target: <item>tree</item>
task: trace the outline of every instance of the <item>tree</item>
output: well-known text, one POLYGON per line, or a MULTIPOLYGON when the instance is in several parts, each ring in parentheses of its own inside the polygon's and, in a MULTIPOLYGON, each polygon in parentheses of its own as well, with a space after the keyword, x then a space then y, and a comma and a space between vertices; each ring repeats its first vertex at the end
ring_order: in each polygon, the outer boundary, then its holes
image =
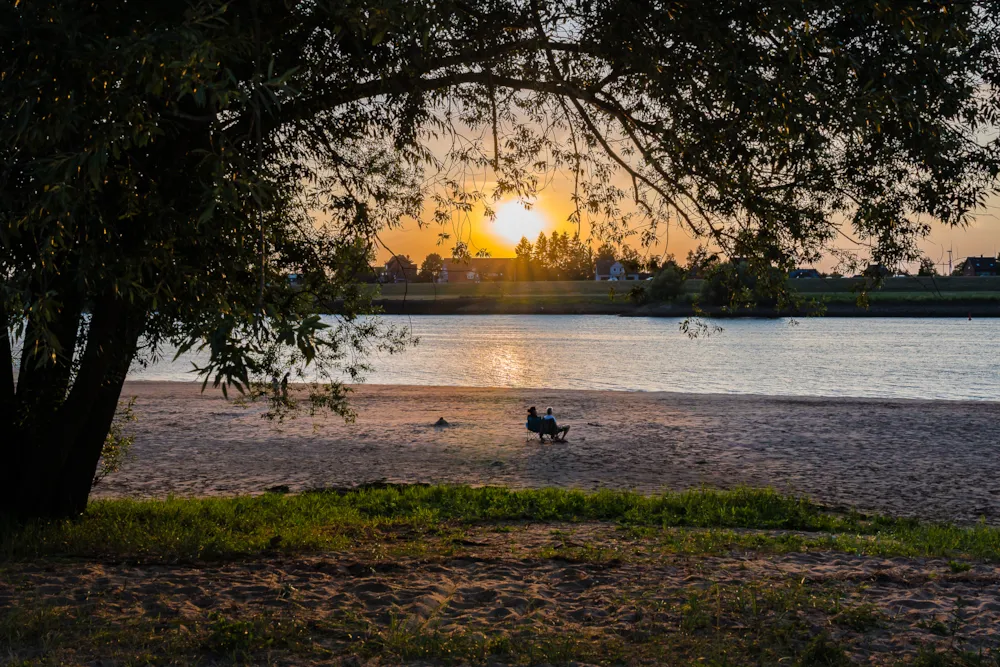
POLYGON ((560 233, 553 230, 548 242, 544 268, 549 280, 566 280, 566 270, 570 261, 570 239, 566 232, 560 233))
POLYGON ((621 250, 619 260, 622 264, 627 274, 635 274, 640 271, 642 263, 642 259, 637 251, 630 246, 623 246, 621 250))
POLYGON ((421 265, 418 277, 421 282, 435 282, 443 269, 443 260, 439 254, 435 253, 429 253, 421 265))
POLYGON ((534 271, 533 260, 533 247, 526 237, 523 236, 515 248, 515 280, 522 281, 526 281, 533 280, 534 271))
POLYGON ((385 0, 144 2, 64 0, 0 5, 0 305, 0 511, 25 516, 69 516, 82 512, 127 369, 167 350, 204 347, 210 358, 199 371, 207 384, 244 391, 259 389, 286 369, 324 379, 310 388, 313 402, 349 416, 342 381, 362 374, 366 351, 402 345, 406 336, 362 315, 371 307, 354 281, 383 228, 423 214, 427 164, 445 176, 428 198, 439 223, 503 192, 532 194, 537 164, 578 175, 576 198, 599 238, 623 239, 627 226, 651 239, 665 224, 677 224, 732 256, 760 256, 768 267, 809 260, 843 231, 830 220, 846 219, 851 234, 872 247, 872 261, 893 267, 912 254, 930 216, 951 225, 965 222, 990 189, 997 171, 996 143, 980 140, 998 109, 997 12, 987 3, 725 1, 679 5, 670 11, 631 0, 467 3, 385 0), (451 175, 463 168, 494 171, 489 192, 451 175), (443 156, 434 156, 428 142, 450 133, 451 137, 486 136, 481 146, 455 140, 443 156), (318 303, 338 310, 332 324, 315 315, 318 303), (305 284, 292 291, 285 276, 301 272, 305 284), (633 185, 618 188, 617 172, 633 185))
POLYGON ((663 265, 650 283, 650 297, 656 301, 671 301, 677 298, 683 291, 686 276, 684 271, 674 260, 667 260, 663 265))
POLYGON ((550 279, 548 267, 549 257, 549 242, 544 232, 540 232, 536 240, 532 257, 534 266, 534 280, 546 280, 550 279))
POLYGON ((719 262, 719 258, 717 254, 712 252, 706 247, 699 245, 696 249, 688 252, 686 260, 686 264, 684 268, 687 276, 691 278, 705 278, 719 262))
POLYGON ((938 275, 938 271, 934 262, 931 257, 921 257, 917 276, 934 276, 938 275))
POLYGON ((599 247, 595 256, 595 262, 612 262, 616 261, 616 256, 617 254, 614 246, 608 243, 602 243, 599 247))
POLYGON ((569 280, 593 280, 594 264, 593 254, 589 245, 584 243, 576 232, 569 242, 567 254, 562 268, 564 279, 569 280))

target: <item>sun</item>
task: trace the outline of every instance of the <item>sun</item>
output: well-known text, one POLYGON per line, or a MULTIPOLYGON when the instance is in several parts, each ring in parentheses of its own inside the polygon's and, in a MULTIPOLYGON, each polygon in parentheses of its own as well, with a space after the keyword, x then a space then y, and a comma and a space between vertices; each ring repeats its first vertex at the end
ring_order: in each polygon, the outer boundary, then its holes
POLYGON ((533 241, 546 226, 547 221, 545 217, 537 208, 527 209, 521 201, 511 200, 500 205, 496 210, 495 218, 492 224, 492 233, 497 236, 515 244, 524 236, 533 241))

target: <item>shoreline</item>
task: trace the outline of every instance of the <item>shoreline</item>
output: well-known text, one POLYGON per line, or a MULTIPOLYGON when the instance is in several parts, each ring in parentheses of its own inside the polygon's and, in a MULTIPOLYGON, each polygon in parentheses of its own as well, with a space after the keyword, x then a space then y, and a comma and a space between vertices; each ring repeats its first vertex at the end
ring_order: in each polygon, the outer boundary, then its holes
POLYGON ((971 524, 981 517, 1000 525, 1000 426, 1000 402, 911 399, 792 397, 654 392, 359 385, 350 398, 358 420, 350 425, 331 415, 301 416, 279 423, 261 419, 262 406, 237 407, 213 390, 201 395, 197 382, 127 382, 122 396, 138 395, 135 461, 95 490, 95 497, 217 496, 261 493, 273 486, 287 486, 292 491, 323 487, 348 487, 371 482, 497 485, 519 488, 629 489, 645 493, 701 487, 767 487, 808 497, 826 506, 971 524), (528 405, 554 406, 560 422, 572 427, 567 444, 542 445, 527 436, 521 416, 528 405), (451 423, 447 428, 434 427, 439 416, 451 423))
MULTIPOLYGON (((353 391, 372 389, 383 391, 399 390, 418 391, 425 389, 433 391, 507 391, 577 393, 582 394, 634 394, 666 399, 673 398, 703 399, 726 398, 736 400, 771 400, 795 402, 830 402, 847 403, 851 402, 881 404, 888 402, 910 404, 934 404, 938 403, 1000 406, 1000 397, 987 399, 965 398, 925 398, 817 395, 805 394, 766 394, 735 392, 723 393, 611 388, 591 389, 570 389, 546 387, 515 387, 451 385, 361 383, 343 385, 353 391)), ((122 394, 131 386, 176 385, 183 387, 201 386, 201 380, 151 380, 138 378, 127 379, 122 394)), ((291 383, 289 387, 301 389, 307 385, 301 383, 291 383)), ((205 394, 220 393, 210 386, 205 388, 205 394)))

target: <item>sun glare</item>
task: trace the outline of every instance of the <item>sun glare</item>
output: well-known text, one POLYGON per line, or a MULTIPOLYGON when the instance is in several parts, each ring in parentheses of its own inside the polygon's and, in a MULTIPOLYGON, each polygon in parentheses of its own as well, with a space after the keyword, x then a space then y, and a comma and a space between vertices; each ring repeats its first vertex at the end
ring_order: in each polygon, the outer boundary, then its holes
POLYGON ((515 245, 522 237, 526 237, 533 242, 546 226, 546 219, 543 213, 536 207, 529 210, 519 201, 513 200, 501 204, 496 210, 496 216, 492 224, 492 233, 497 236, 510 242, 515 245))

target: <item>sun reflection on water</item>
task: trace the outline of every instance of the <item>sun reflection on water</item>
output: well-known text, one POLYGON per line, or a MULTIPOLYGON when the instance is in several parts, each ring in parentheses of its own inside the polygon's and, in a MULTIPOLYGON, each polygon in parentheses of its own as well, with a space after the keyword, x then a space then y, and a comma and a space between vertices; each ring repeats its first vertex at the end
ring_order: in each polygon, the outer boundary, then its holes
POLYGON ((482 358, 484 364, 488 369, 487 373, 492 382, 497 386, 524 386, 529 378, 528 374, 530 367, 530 352, 526 345, 515 342, 499 343, 494 341, 491 345, 484 346, 482 358))

